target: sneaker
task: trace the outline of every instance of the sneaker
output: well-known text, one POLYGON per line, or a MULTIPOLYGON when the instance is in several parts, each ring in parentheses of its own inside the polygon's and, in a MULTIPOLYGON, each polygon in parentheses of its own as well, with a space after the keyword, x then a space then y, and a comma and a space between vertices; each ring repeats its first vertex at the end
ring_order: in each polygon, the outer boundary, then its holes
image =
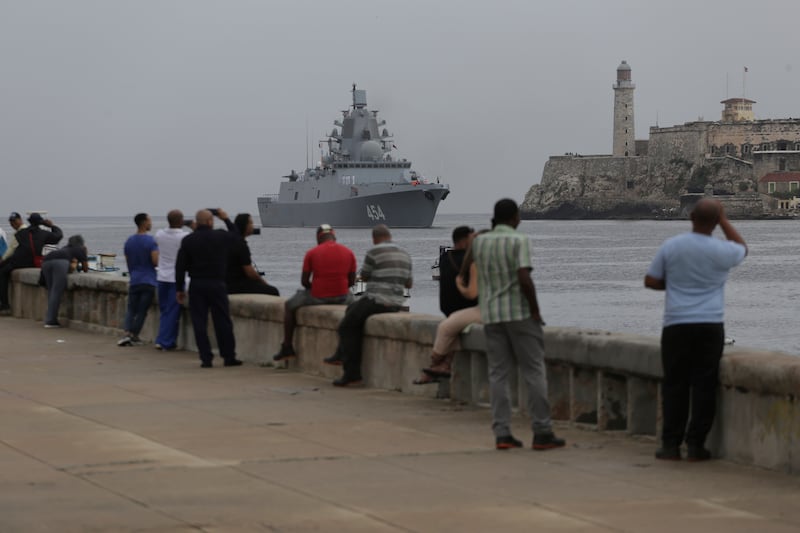
POLYGON ((543 433, 535 434, 534 437, 532 447, 535 450, 540 451, 563 447, 564 447, 566 443, 564 439, 556 437, 554 433, 550 432, 548 433, 543 433))
POLYGON ((160 351, 164 349, 160 343, 156 343, 154 346, 155 349, 160 351))
POLYGON ((8 306, 3 306, 5 307, 0 307, 0 316, 9 316, 13 313, 12 312, 11 308, 8 306))
POLYGON ((521 448, 523 445, 523 443, 511 435, 496 437, 496 450, 504 450, 516 448, 521 448))
POLYGON ((200 366, 202 368, 213 368, 213 363, 210 361, 204 361, 206 362, 202 362, 200 366))
POLYGON ((297 357, 293 347, 282 344, 279 352, 273 356, 273 361, 280 361, 292 357, 297 357))
POLYGON ((712 457, 711 452, 702 446, 694 446, 690 445, 687 449, 687 460, 691 462, 697 462, 710 460, 712 457))
POLYGON ((131 345, 138 346, 142 345, 145 343, 137 336, 131 336, 130 341, 131 339, 131 345))
POLYGON ((676 461, 681 460, 681 454, 679 446, 663 446, 655 451, 655 457, 660 460, 667 460, 676 461))
POLYGON ((337 355, 339 354, 334 354, 334 355, 324 358, 323 361, 326 364, 336 366, 342 366, 343 364, 343 360, 337 355))
POLYGON ((133 341, 131 337, 130 336, 126 336, 122 338, 116 344, 121 347, 127 346, 131 346, 133 345, 133 341))
POLYGON ((352 378, 345 376, 341 376, 343 377, 337 379, 333 381, 333 385, 339 387, 357 386, 362 384, 363 381, 362 378, 352 378))
POLYGON ((225 367, 230 367, 241 366, 243 363, 243 361, 234 358, 232 359, 227 359, 223 362, 225 367))
POLYGON ((63 327, 57 322, 55 322, 53 323, 46 323, 44 324, 44 328, 59 328, 63 327))

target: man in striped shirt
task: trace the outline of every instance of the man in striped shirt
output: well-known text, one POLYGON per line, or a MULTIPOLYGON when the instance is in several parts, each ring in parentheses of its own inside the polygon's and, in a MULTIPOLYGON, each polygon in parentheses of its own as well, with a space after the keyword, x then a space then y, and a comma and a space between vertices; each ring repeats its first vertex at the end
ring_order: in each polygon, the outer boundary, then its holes
POLYGON ((329 364, 343 364, 343 375, 332 383, 336 386, 346 386, 360 384, 362 380, 361 371, 363 328, 367 318, 375 314, 399 311, 404 302, 404 289, 412 287, 412 264, 409 254, 391 241, 391 234, 388 227, 383 224, 373 227, 372 234, 374 246, 366 254, 360 274, 361 279, 366 282, 366 290, 364 296, 349 304, 338 329, 340 340, 336 353, 324 361, 329 364))
POLYGON ((532 266, 528 238, 516 229, 520 221, 518 205, 511 199, 502 199, 494 205, 493 231, 478 236, 473 242, 473 254, 478 273, 479 305, 486 339, 492 416, 497 449, 520 448, 523 444, 511 434, 511 403, 509 391, 509 376, 514 363, 527 388, 527 411, 531 418, 534 437, 532 446, 534 450, 545 450, 565 446, 565 441, 554 435, 550 419, 544 351, 542 320, 531 275, 532 266))

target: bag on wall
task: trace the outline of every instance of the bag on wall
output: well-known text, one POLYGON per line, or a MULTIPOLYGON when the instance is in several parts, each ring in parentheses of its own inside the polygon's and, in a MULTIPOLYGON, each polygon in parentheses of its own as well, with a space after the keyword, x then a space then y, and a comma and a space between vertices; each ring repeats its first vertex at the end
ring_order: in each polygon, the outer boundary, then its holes
POLYGON ((41 268, 44 256, 36 254, 36 252, 33 240, 31 233, 28 233, 33 259, 33 263, 35 268, 41 268))

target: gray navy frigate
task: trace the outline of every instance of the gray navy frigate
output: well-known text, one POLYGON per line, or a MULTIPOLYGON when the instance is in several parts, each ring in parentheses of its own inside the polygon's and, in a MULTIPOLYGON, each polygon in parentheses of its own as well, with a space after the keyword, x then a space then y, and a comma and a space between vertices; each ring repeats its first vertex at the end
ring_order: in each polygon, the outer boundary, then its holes
POLYGON ((378 111, 367 109, 366 90, 358 90, 353 84, 351 108, 342 112, 343 119, 334 121, 335 127, 327 137, 327 153, 323 153, 319 164, 299 174, 292 171, 280 185, 279 194, 258 197, 258 206, 262 227, 311 227, 326 223, 339 227, 370 227, 383 223, 394 228, 425 228, 431 226, 439 204, 449 193, 449 186, 438 183, 430 183, 411 168, 411 161, 392 158, 393 138, 386 129, 380 130, 387 122, 378 119, 378 111))

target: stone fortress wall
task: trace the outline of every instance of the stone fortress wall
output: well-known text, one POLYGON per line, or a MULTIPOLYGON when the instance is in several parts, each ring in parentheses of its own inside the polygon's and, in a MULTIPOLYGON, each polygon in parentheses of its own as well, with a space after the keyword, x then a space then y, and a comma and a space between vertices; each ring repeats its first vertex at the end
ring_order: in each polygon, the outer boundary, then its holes
MULTIPOLYGON (((545 339, 550 400, 553 419, 591 429, 620 431, 643 438, 655 439, 660 427, 660 347, 658 338, 571 328, 545 327, 545 339)), ((722 361, 717 419, 707 444, 716 456, 738 462, 795 474, 800 471, 800 357, 728 346, 722 361)), ((365 324, 363 373, 367 386, 418 395, 435 396, 482 407, 489 404, 487 366, 482 326, 476 325, 461 337, 462 349, 455 358, 453 378, 436 386, 411 386, 421 367, 428 365, 439 317, 412 313, 387 313, 370 317, 365 324)), ((120 334, 126 307, 128 284, 127 278, 91 273, 70 276, 58 319, 69 327, 107 335, 120 334)), ((277 352, 282 335, 284 298, 262 295, 232 295, 230 304, 239 358, 252 363, 271 365, 271 354, 277 352)), ((331 354, 337 341, 336 328, 344 313, 344 306, 309 306, 298 311, 295 344, 299 356, 290 365, 303 373, 334 379, 342 369, 322 364, 322 358, 331 354)), ((41 320, 46 308, 46 291, 38 285, 39 269, 20 269, 12 273, 11 298, 14 318, 41 320)), ((188 312, 184 309, 179 339, 179 349, 196 350, 188 312)), ((158 328, 158 306, 154 301, 141 334, 142 339, 152 343, 158 328)), ((512 377, 511 384, 515 407, 525 406, 525 384, 517 377, 512 377)), ((253 364, 252 372, 267 372, 253 364)))
MULTIPOLYGON (((746 120, 722 122, 700 121, 667 127, 650 127, 648 140, 635 140, 635 152, 623 152, 621 146, 634 129, 626 129, 623 118, 628 114, 627 106, 633 106, 633 85, 630 80, 630 67, 624 61, 617 70, 618 80, 614 88, 615 94, 613 156, 554 155, 546 162, 540 184, 532 186, 521 205, 524 218, 654 218, 684 216, 696 199, 689 193, 701 194, 707 185, 727 207, 731 216, 739 218, 754 218, 768 215, 776 202, 758 188, 758 179, 773 171, 800 171, 800 119, 746 120)), ((752 101, 748 100, 746 117, 752 117, 752 101)), ((736 117, 726 102, 725 117, 736 117)))

